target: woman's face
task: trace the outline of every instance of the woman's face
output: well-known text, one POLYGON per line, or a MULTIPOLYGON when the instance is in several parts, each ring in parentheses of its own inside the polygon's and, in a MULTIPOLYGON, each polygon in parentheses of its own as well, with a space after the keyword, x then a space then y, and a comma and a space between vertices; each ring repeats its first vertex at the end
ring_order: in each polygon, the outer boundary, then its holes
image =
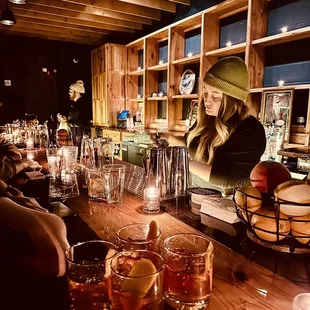
POLYGON ((206 114, 210 116, 217 116, 222 101, 223 95, 223 93, 215 88, 204 84, 203 87, 203 98, 205 109, 206 114))

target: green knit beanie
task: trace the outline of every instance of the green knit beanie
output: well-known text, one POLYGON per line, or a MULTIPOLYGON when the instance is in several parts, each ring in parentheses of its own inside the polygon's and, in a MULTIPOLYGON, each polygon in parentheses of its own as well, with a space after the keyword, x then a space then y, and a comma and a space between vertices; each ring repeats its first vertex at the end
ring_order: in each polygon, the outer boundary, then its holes
POLYGON ((221 59, 214 64, 205 75, 203 81, 204 83, 213 87, 232 97, 245 101, 248 94, 249 78, 247 67, 243 60, 234 56, 226 57, 221 59))

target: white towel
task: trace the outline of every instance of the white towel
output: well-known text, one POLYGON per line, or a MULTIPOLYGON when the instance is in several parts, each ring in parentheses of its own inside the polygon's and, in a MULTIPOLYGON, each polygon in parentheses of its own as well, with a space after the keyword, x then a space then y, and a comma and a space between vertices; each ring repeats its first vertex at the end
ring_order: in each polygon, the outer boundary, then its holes
POLYGON ((240 220, 237 215, 236 212, 235 206, 232 200, 232 197, 211 197, 206 199, 202 202, 200 212, 221 220, 231 224, 235 223, 240 221, 240 220))

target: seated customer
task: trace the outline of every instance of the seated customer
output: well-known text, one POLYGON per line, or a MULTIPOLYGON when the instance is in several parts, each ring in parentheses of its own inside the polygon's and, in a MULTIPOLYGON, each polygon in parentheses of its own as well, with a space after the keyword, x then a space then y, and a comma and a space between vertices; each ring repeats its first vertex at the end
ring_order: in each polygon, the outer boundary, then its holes
POLYGON ((69 246, 66 235, 66 227, 63 221, 57 215, 48 213, 48 211, 40 206, 35 199, 23 196, 22 192, 6 184, 0 180, 0 232, 1 254, 0 262, 2 266, 7 266, 7 268, 14 268, 14 273, 28 274, 34 276, 62 276, 65 272, 65 251, 69 246))
POLYGON ((1 138, 0 139, 0 179, 7 180, 14 176, 16 174, 25 169, 30 168, 28 167, 35 168, 39 165, 34 161, 23 159, 20 151, 16 147, 16 146, 12 144, 1 138))

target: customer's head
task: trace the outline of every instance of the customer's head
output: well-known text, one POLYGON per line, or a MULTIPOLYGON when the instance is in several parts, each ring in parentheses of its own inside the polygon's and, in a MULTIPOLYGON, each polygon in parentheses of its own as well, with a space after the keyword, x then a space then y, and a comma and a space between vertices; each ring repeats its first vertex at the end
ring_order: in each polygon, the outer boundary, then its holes
POLYGON ((248 109, 244 103, 248 95, 249 77, 246 65, 242 59, 233 56, 220 59, 207 71, 203 79, 203 87, 199 102, 197 117, 197 123, 195 129, 191 131, 188 137, 188 146, 196 136, 200 134, 201 138, 196 154, 196 159, 203 159, 207 146, 209 156, 208 163, 212 163, 214 151, 217 147, 225 143, 237 125, 248 113, 248 109))
POLYGON ((80 93, 81 94, 84 94, 85 92, 84 84, 82 80, 78 80, 78 81, 70 86, 69 91, 70 100, 75 101, 81 97, 80 93))

